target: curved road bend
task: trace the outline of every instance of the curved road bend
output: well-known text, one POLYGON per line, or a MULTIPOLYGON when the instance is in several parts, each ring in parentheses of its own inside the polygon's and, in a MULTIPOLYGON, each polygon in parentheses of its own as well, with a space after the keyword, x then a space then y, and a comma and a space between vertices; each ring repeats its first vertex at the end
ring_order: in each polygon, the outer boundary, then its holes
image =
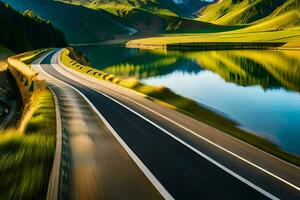
POLYGON ((54 77, 75 88, 83 94, 104 117, 118 135, 150 171, 153 175, 169 193, 174 199, 278 199, 299 199, 300 169, 261 151, 203 124, 172 110, 165 108, 150 101, 133 92, 105 82, 91 79, 65 68, 58 60, 59 52, 52 52, 42 60, 41 69, 49 76, 54 77))
MULTIPOLYGON (((112 199, 149 199, 154 200, 159 199, 163 199, 161 195, 154 186, 147 178, 111 133, 110 131, 84 98, 77 91, 65 84, 41 72, 38 76, 47 81, 48 86, 55 94, 57 98, 61 117, 62 141, 60 172, 58 183, 51 183, 59 186, 58 191, 54 190, 49 191, 50 200, 61 199, 83 200, 112 199)), ((40 70, 40 65, 33 65, 36 69, 40 70)))

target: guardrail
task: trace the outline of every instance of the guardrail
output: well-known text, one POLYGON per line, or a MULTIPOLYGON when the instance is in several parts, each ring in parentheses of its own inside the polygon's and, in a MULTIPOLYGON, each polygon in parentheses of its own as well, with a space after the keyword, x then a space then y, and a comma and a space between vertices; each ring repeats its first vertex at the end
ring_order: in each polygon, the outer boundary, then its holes
POLYGON ((34 70, 31 66, 27 65, 23 62, 21 61, 29 59, 37 55, 46 51, 46 49, 41 49, 43 50, 39 50, 28 52, 14 56, 8 58, 7 61, 8 65, 8 69, 13 76, 16 82, 20 92, 22 100, 23 105, 25 106, 30 100, 34 92, 40 91, 41 90, 45 88, 45 81, 41 80, 38 79, 38 72, 34 70))
MULTIPOLYGON (((23 53, 7 58, 8 69, 13 76, 16 82, 22 98, 22 102, 25 110, 33 95, 37 93, 46 88, 46 81, 38 78, 38 72, 29 65, 28 65, 23 62, 29 62, 35 59, 39 55, 48 51, 48 49, 39 50, 23 53)), ((60 188, 59 182, 60 178, 60 173, 62 150, 62 134, 60 113, 59 108, 58 101, 56 96, 52 90, 50 90, 52 93, 54 98, 56 111, 56 134, 56 141, 55 154, 52 168, 50 176, 46 200, 56 200, 60 198, 58 196, 60 188)))

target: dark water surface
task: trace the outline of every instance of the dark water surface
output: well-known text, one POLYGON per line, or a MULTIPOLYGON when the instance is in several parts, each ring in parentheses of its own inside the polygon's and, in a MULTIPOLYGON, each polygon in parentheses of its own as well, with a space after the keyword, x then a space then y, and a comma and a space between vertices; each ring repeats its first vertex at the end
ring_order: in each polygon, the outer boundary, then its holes
POLYGON ((255 51, 251 50, 215 51, 181 51, 147 50, 129 49, 117 47, 97 46, 77 48, 81 51, 89 58, 92 65, 107 72, 115 74, 122 77, 134 77, 149 85, 162 85, 167 87, 177 93, 214 109, 224 114, 239 123, 241 127, 254 132, 270 140, 289 152, 300 155, 300 51, 255 51))

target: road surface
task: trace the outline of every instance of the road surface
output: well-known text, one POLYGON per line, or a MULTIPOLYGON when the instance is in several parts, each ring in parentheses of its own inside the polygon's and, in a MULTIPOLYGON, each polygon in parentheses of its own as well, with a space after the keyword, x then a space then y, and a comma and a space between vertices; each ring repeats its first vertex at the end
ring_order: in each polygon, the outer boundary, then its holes
MULTIPOLYGON (((54 51, 43 58, 40 63, 40 72, 50 79, 63 83, 76 93, 80 94, 104 123, 119 143, 120 148, 124 149, 151 184, 144 184, 148 187, 154 186, 162 197, 168 199, 292 199, 300 199, 300 169, 225 134, 215 129, 168 108, 159 105, 132 91, 104 81, 98 80, 82 75, 63 66, 59 59, 60 51, 54 51)), ((104 163, 98 162, 94 170, 102 169, 104 163)), ((116 193, 123 193, 117 188, 105 188, 116 193)), ((146 192, 144 198, 155 199, 156 194, 148 196, 146 192)), ((95 187, 102 190, 103 185, 95 183, 95 187)), ((128 194, 124 194, 124 199, 128 199, 128 194)), ((105 173, 110 173, 108 168, 105 173)), ((127 181, 119 177, 121 181, 127 181)), ((156 192, 150 189, 146 191, 156 192)), ((96 143, 95 148, 98 148, 96 143)))

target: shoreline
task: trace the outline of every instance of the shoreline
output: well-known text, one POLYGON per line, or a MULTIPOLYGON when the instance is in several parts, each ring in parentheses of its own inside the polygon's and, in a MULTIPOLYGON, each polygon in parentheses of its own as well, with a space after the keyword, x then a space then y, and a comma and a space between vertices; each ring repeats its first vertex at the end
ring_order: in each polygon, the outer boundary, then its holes
POLYGON ((155 49, 178 50, 199 50, 203 51, 210 50, 296 50, 300 50, 300 45, 298 46, 285 46, 289 43, 283 42, 201 42, 183 43, 161 44, 153 44, 133 43, 129 42, 124 46, 127 48, 151 49, 155 49))
MULTIPOLYGON (((136 43, 132 40, 128 38, 124 38, 120 39, 107 40, 103 41, 94 43, 69 44, 70 46, 75 48, 78 47, 102 46, 118 46, 126 48, 150 49, 155 49, 178 50, 197 50, 201 51, 220 50, 283 50, 300 51, 300 42, 295 42, 296 45, 292 45, 293 42, 271 42, 267 41, 255 42, 257 41, 249 42, 193 42, 185 43, 159 44, 152 44, 136 43)), ((142 40, 148 38, 139 38, 142 40)))

